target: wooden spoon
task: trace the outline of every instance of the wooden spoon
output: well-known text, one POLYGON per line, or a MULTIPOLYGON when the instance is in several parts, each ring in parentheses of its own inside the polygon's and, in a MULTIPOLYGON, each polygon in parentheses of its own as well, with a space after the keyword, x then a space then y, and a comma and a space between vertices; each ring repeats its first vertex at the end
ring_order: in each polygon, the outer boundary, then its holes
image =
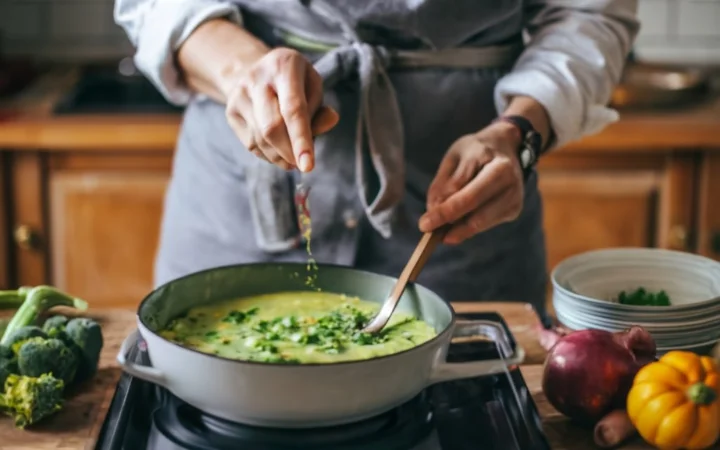
POLYGON ((378 314, 362 329, 362 332, 371 333, 376 333, 382 330, 387 324, 406 288, 407 284, 415 281, 432 253, 436 247, 443 239, 449 230, 449 226, 445 226, 423 235, 389 295, 378 314))

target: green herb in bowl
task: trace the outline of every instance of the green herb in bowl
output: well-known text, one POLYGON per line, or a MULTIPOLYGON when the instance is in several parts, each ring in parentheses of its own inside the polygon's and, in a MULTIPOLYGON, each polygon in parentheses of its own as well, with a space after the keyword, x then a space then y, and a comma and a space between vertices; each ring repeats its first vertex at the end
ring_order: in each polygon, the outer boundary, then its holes
POLYGON ((631 292, 622 291, 618 296, 618 303, 627 305, 642 306, 670 306, 671 304, 670 298, 664 290, 657 292, 649 292, 644 288, 641 287, 631 292))

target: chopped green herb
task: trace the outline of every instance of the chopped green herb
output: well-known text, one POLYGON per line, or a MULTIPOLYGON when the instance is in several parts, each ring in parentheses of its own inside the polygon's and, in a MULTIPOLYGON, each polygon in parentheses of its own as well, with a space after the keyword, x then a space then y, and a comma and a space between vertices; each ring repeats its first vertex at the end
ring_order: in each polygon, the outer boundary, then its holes
POLYGON ((244 322, 257 313, 258 309, 257 307, 251 309, 246 311, 242 311, 234 310, 227 314, 222 320, 225 322, 236 324, 240 324, 244 322))
POLYGON ((649 292, 641 287, 631 292, 622 291, 618 296, 618 303, 627 305, 644 306, 671 306, 670 298, 664 290, 655 293, 649 292))

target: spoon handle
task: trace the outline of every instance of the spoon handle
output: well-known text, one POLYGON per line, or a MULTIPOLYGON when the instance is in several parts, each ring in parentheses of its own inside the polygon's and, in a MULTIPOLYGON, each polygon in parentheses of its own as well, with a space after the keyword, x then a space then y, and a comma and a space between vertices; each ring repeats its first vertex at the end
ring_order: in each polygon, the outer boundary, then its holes
POLYGON ((432 253, 437 246, 443 239, 449 230, 449 226, 445 226, 423 235, 389 295, 383 304, 378 314, 364 327, 362 331, 370 333, 374 333, 383 329, 388 322, 405 290, 408 283, 415 281, 432 253))
POLYGON ((397 302, 402 295, 408 283, 415 282, 425 265, 439 243, 441 243, 448 231, 447 226, 424 234, 420 240, 409 260, 399 277, 390 295, 397 302))

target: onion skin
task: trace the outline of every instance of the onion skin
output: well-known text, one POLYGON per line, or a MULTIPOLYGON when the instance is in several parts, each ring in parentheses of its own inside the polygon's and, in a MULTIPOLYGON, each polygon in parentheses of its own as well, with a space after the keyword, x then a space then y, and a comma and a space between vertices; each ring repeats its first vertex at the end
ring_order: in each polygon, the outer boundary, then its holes
POLYGON ((596 425, 594 431, 594 441, 597 446, 603 448, 613 448, 619 445, 637 433, 626 411, 624 410, 614 410, 602 418, 596 425))
POLYGON ((564 336, 572 332, 572 331, 566 328, 560 326, 556 326, 550 329, 546 329, 541 323, 537 323, 536 330, 538 333, 538 339, 540 344, 546 351, 550 351, 559 340, 564 336))
POLYGON ((656 346, 650 334, 641 327, 633 327, 625 332, 614 333, 598 330, 582 330, 573 332, 560 338, 551 349, 545 361, 543 377, 543 390, 549 402, 562 414, 579 423, 593 426, 602 418, 613 410, 624 409, 627 395, 631 387, 634 376, 642 366, 655 360, 656 346))

